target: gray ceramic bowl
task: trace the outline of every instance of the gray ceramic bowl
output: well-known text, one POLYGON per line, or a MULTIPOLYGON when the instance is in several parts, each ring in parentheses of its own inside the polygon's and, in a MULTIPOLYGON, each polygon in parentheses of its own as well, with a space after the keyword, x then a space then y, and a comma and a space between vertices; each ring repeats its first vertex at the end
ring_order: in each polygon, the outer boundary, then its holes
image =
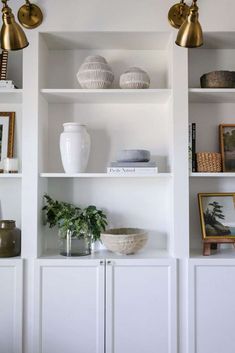
POLYGON ((150 151, 146 150, 120 150, 117 154, 117 161, 120 162, 147 162, 149 161, 151 156, 150 151))

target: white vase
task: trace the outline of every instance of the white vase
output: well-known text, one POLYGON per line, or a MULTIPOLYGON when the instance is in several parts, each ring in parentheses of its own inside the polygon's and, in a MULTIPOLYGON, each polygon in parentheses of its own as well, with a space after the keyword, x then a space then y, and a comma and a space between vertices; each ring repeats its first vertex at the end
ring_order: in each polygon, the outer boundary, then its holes
POLYGON ((88 162, 90 150, 90 137, 86 129, 86 126, 78 123, 63 123, 64 130, 61 134, 60 139, 60 148, 61 156, 63 167, 66 173, 82 173, 86 170, 88 162))

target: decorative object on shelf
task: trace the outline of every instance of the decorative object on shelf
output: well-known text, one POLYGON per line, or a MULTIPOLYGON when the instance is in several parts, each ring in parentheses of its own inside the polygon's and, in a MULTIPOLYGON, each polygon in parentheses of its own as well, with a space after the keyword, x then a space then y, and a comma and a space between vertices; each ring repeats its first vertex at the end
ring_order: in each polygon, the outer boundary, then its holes
POLYGON ((201 88, 235 88, 235 72, 233 71, 214 71, 205 74, 201 76, 200 80, 201 84, 201 88))
POLYGON ((235 193, 199 193, 198 196, 199 207, 201 224, 203 243, 203 255, 207 256, 211 254, 211 248, 214 247, 216 248, 218 243, 231 243, 235 244, 235 193))
POLYGON ((220 138, 220 147, 222 158, 223 173, 224 172, 235 172, 235 124, 221 124, 220 126, 219 124, 220 138))
POLYGON ((7 79, 7 75, 8 59, 8 51, 4 50, 2 50, 2 53, 0 55, 0 81, 6 81, 7 79))
POLYGON ((107 218, 103 211, 98 209, 94 206, 89 206, 83 209, 77 207, 71 204, 54 200, 48 195, 43 195, 46 203, 42 210, 46 213, 46 223, 48 223, 50 228, 57 226, 59 229, 59 242, 60 254, 66 256, 83 256, 91 254, 91 244, 100 239, 101 231, 104 231, 107 225, 107 218))
POLYGON ((8 173, 12 174, 14 173, 18 173, 18 158, 5 158, 3 162, 4 169, 4 173, 8 173))
POLYGON ((177 38, 175 43, 182 47, 190 48, 194 48, 199 47, 203 45, 203 34, 201 26, 198 19, 199 15, 198 11, 199 9, 197 5, 197 0, 193 0, 191 7, 188 10, 188 6, 182 1, 178 4, 174 5, 170 10, 168 14, 168 18, 171 25, 176 28, 179 28, 177 38))
POLYGON ((141 229, 131 228, 118 228, 116 229, 111 229, 101 233, 101 239, 106 248, 111 251, 118 254, 125 255, 135 254, 137 252, 145 246, 148 240, 147 231, 141 229))
POLYGON ((1 48, 5 50, 19 50, 23 49, 29 45, 28 41, 25 34, 23 30, 20 26, 16 21, 11 9, 7 4, 7 0, 2 0, 3 6, 2 10, 3 16, 2 15, 3 23, 1 30, 1 48))
POLYGON ((147 73, 141 69, 137 67, 132 67, 129 69, 120 76, 120 87, 123 89, 145 89, 149 88, 150 84, 150 79, 147 73))
POLYGON ((189 126, 189 143, 188 147, 189 155, 189 172, 195 172, 197 171, 196 160, 196 123, 190 123, 189 126))
POLYGON ((104 57, 97 55, 92 56, 88 56, 83 63, 79 69, 77 76, 78 81, 82 88, 87 89, 105 89, 110 88, 112 84, 114 79, 114 75, 111 68, 104 57))
POLYGON ((169 11, 168 14, 168 20, 172 27, 179 29, 184 22, 187 18, 189 14, 189 6, 184 2, 186 1, 182 0, 178 3, 172 6, 169 11))
POLYGON ((158 169, 156 163, 157 162, 151 161, 147 162, 111 162, 109 167, 107 169, 107 173, 110 174, 124 175, 126 174, 147 175, 157 174, 158 173, 158 169))
POLYGON ((150 160, 151 155, 150 151, 146 150, 137 149, 135 150, 129 149, 126 149, 118 151, 117 156, 117 161, 120 162, 149 162, 150 160))
POLYGON ((22 5, 18 11, 18 19, 21 25, 26 28, 29 29, 33 29, 37 27, 42 24, 43 19, 43 15, 41 10, 38 5, 32 4, 29 0, 25 0, 26 4, 22 5))
POLYGON ((197 168, 197 172, 202 172, 207 173, 205 172, 211 173, 216 172, 214 173, 221 172, 222 170, 222 160, 221 155, 220 153, 208 152, 198 152, 200 153, 196 153, 197 168))
POLYGON ((16 227, 15 221, 11 220, 0 220, 0 257, 12 257, 19 256, 21 252, 21 231, 17 228, 16 227))
POLYGON ((15 117, 15 113, 13 112, 0 112, 0 172, 3 172, 4 167, 3 166, 4 159, 8 157, 9 158, 13 158, 14 142, 15 117))
POLYGON ((87 131, 86 126, 78 123, 67 123, 63 124, 64 128, 64 132, 61 133, 60 138, 60 148, 61 156, 63 167, 66 173, 82 173, 86 170, 89 158, 91 141, 90 140, 90 136, 87 131))

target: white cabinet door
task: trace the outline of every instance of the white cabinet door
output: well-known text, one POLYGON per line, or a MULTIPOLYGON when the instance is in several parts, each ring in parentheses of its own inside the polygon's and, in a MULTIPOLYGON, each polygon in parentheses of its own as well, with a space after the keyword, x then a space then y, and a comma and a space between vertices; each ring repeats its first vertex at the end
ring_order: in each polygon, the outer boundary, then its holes
POLYGON ((104 353, 104 280, 105 266, 100 264, 99 260, 86 260, 67 259, 63 260, 36 260, 36 311, 35 315, 36 321, 36 331, 35 352, 44 353, 104 353))
POLYGON ((22 353, 22 304, 23 298, 22 294, 23 286, 23 281, 22 260, 5 260, 1 259, 0 262, 0 353, 22 353))
POLYGON ((176 296, 176 261, 172 260, 113 260, 107 261, 106 276, 106 353, 155 353, 159 352, 164 353, 173 353, 177 350, 176 327, 176 304, 177 300, 176 296))
POLYGON ((190 327, 189 336, 189 352, 194 353, 235 353, 235 336, 234 332, 235 322, 235 308, 234 304, 235 292, 235 260, 214 260, 211 258, 203 260, 191 260, 189 267, 189 323, 190 327))

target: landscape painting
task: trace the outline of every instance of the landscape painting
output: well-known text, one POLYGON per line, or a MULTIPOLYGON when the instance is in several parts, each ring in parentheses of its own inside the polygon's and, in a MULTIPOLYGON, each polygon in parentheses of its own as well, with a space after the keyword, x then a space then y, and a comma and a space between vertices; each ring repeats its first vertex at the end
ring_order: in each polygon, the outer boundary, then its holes
POLYGON ((235 238, 235 193, 223 193, 219 194, 198 194, 199 201, 199 205, 201 221, 203 237, 204 239, 209 238, 221 237, 226 238, 235 238))
POLYGON ((226 172, 235 172, 235 125, 220 125, 220 136, 221 150, 223 165, 223 171, 226 172))

